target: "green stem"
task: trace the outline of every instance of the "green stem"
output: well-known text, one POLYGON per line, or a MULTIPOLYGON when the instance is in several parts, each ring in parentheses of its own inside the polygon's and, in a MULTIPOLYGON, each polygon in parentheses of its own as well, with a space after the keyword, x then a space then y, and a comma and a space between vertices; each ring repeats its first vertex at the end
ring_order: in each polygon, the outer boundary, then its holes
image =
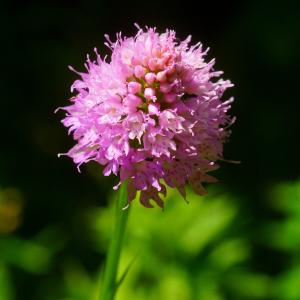
POLYGON ((123 183, 120 188, 119 193, 118 199, 116 205, 115 227, 111 240, 108 252, 107 259, 104 272, 103 283, 101 290, 101 300, 113 300, 115 295, 117 282, 117 274, 122 245, 125 229, 128 217, 129 209, 123 210, 127 203, 127 184, 123 183))

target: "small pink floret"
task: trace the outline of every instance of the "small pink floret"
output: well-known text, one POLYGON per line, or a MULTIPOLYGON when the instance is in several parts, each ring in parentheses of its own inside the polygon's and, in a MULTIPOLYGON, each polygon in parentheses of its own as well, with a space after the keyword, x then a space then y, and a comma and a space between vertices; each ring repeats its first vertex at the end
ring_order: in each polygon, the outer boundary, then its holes
POLYGON ((157 76, 157 80, 160 82, 162 82, 166 81, 166 72, 164 71, 160 71, 159 73, 158 71, 156 78, 157 76))
POLYGON ((160 104, 158 103, 150 103, 148 107, 148 111, 150 115, 159 115, 160 109, 160 104))
POLYGON ((140 92, 141 90, 141 84, 137 82, 129 82, 128 85, 128 92, 132 94, 135 94, 140 92))
POLYGON ((148 84, 150 85, 156 80, 156 76, 155 73, 149 72, 151 73, 147 73, 145 76, 145 79, 148 84))
POLYGON ((141 65, 137 65, 136 67, 135 65, 134 72, 134 73, 137 78, 141 78, 145 75, 146 71, 146 68, 142 67, 141 65))
POLYGON ((146 88, 144 92, 144 95, 146 99, 153 99, 155 96, 155 92, 154 88, 146 88))

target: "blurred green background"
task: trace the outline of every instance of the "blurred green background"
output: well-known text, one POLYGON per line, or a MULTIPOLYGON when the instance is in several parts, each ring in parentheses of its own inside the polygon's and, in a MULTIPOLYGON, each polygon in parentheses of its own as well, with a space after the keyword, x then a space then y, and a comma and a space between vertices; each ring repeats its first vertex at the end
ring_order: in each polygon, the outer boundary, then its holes
POLYGON ((225 70, 225 76, 236 84, 227 94, 236 98, 232 111, 238 118, 230 141, 225 148, 225 158, 243 161, 240 165, 224 164, 216 174, 221 183, 209 187, 209 195, 201 198, 189 192, 189 205, 182 201, 177 193, 170 191, 164 212, 157 208, 150 210, 133 203, 120 272, 133 260, 129 273, 119 291, 117 300, 155 299, 174 300, 270 299, 287 300, 300 300, 300 215, 299 78, 300 13, 298 1, 274 1, 266 0, 217 2, 147 1, 100 1, 4 1, 0 2, 1 54, 1 81, 0 216, 0 300, 71 300, 96 299, 100 288, 99 279, 113 223, 113 206, 115 195, 111 188, 117 178, 103 178, 100 167, 92 163, 83 167, 80 175, 69 158, 57 159, 57 153, 67 151, 73 143, 61 124, 63 113, 53 114, 56 107, 65 105, 71 96, 70 85, 78 77, 67 69, 68 64, 82 71, 86 55, 96 46, 102 55, 110 53, 103 45, 105 32, 112 35, 121 30, 127 36, 136 33, 133 24, 155 26, 162 31, 166 28, 174 28, 181 39, 192 33, 194 42, 200 41, 210 48, 209 58, 217 57, 216 69, 225 70))

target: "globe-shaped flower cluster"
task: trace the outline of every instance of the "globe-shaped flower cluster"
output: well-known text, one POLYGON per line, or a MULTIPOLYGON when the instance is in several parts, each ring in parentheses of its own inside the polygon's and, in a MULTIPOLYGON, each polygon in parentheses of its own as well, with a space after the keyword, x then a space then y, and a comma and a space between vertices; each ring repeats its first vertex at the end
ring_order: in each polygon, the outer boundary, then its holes
POLYGON ((162 34, 157 33, 155 28, 144 29, 139 28, 135 37, 125 38, 118 34, 116 42, 111 42, 108 36, 106 45, 112 50, 111 60, 102 59, 96 51, 97 61, 91 61, 88 56, 86 67, 88 73, 80 73, 81 79, 74 82, 70 91, 76 91, 76 96, 71 98, 72 104, 63 108, 67 113, 62 122, 73 134, 76 144, 67 154, 78 166, 92 160, 104 166, 104 175, 108 176, 112 173, 120 176, 120 183, 127 181, 128 204, 134 199, 139 191, 140 202, 147 207, 152 207, 150 200, 154 200, 159 206, 163 207, 162 195, 166 195, 166 185, 177 189, 185 199, 185 187, 188 182, 197 194, 202 195, 206 193, 202 182, 214 182, 215 178, 207 174, 218 167, 216 161, 222 158, 223 144, 229 134, 228 127, 234 120, 226 114, 233 99, 222 102, 221 98, 224 91, 233 85, 229 80, 217 79, 223 72, 213 70, 214 60, 208 62, 204 60, 207 50, 203 51, 201 43, 189 46, 191 36, 179 43, 175 31, 169 30, 162 34))

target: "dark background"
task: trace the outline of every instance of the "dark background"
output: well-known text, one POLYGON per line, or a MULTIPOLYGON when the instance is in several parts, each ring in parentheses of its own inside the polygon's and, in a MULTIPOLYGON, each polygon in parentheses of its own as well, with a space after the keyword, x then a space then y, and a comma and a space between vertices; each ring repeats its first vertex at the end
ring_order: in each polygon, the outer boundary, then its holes
POLYGON ((43 228, 59 228, 65 243, 55 255, 55 262, 47 274, 31 274, 13 265, 10 270, 16 290, 15 299, 44 299, 33 291, 35 286, 45 281, 45 276, 51 276, 59 281, 61 274, 59 262, 70 256, 79 258, 90 272, 95 272, 104 257, 91 249, 87 236, 87 230, 82 214, 85 209, 92 206, 104 206, 112 184, 116 179, 102 177, 101 168, 93 164, 82 167, 81 175, 68 157, 57 158, 57 153, 66 152, 74 142, 60 122, 64 112, 53 113, 58 106, 66 106, 71 95, 69 86, 78 76, 67 69, 69 64, 82 72, 87 52, 93 55, 93 47, 97 47, 102 55, 110 53, 103 45, 105 32, 112 37, 120 30, 127 36, 137 33, 133 24, 156 26, 159 32, 169 28, 176 30, 181 40, 191 33, 194 43, 201 41, 205 47, 210 47, 208 58, 216 57, 216 69, 225 71, 224 77, 230 79, 236 85, 225 95, 236 97, 231 113, 237 116, 230 142, 225 146, 225 159, 241 160, 241 165, 225 164, 217 174, 222 186, 240 199, 244 234, 249 236, 254 249, 251 264, 253 269, 274 276, 282 271, 291 258, 287 254, 263 245, 255 238, 265 220, 280 220, 284 215, 273 210, 265 199, 265 195, 274 184, 298 180, 300 175, 299 148, 299 74, 300 14, 298 1, 254 1, 194 2, 184 1, 177 2, 161 1, 71 1, 67 2, 45 1, 4 2, 0 4, 1 52, 1 125, 0 188, 16 196, 22 204, 22 217, 19 225, 2 232, 2 239, 12 236, 25 240, 33 239, 43 228))

